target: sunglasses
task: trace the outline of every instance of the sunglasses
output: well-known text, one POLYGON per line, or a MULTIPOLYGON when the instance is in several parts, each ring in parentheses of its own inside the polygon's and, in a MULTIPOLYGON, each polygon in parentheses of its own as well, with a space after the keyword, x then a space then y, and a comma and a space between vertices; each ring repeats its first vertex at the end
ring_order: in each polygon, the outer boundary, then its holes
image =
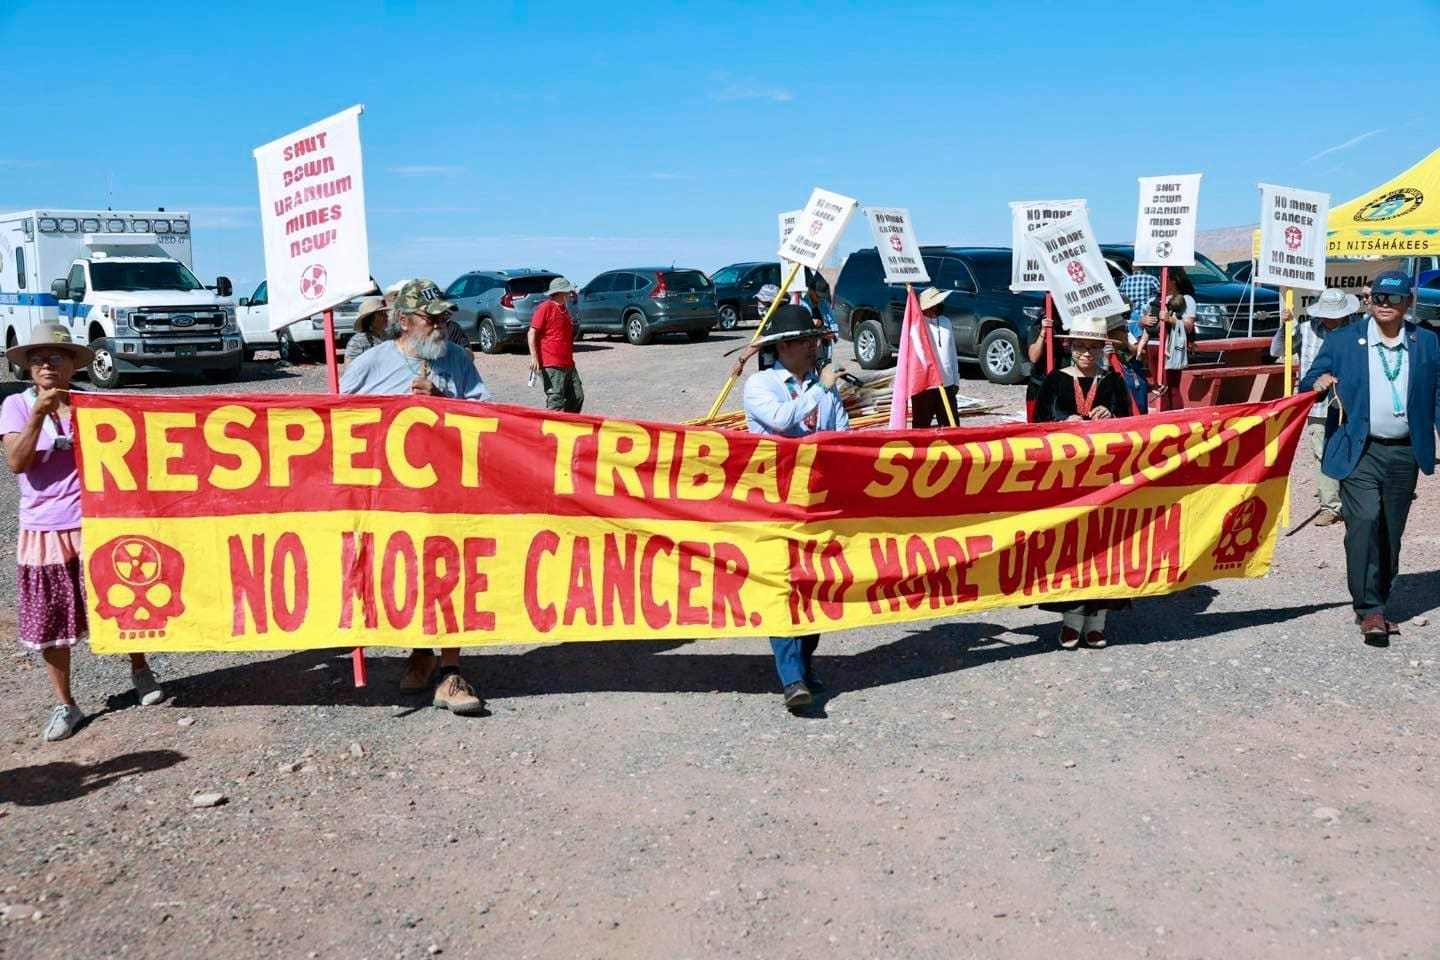
POLYGON ((1401 306, 1408 302, 1409 295, 1379 293, 1372 293, 1369 298, 1370 302, 1376 305, 1385 306, 1401 306))
POLYGON ((35 366, 48 365, 53 367, 57 367, 64 363, 69 357, 64 353, 58 352, 52 352, 50 353, 31 353, 29 356, 29 365, 33 367, 35 366))

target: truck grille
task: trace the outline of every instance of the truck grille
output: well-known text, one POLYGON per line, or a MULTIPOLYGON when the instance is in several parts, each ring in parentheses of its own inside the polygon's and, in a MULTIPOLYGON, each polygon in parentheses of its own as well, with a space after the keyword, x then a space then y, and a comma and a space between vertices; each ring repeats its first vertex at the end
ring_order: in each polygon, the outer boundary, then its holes
POLYGON ((148 308, 142 313, 131 313, 129 322, 136 330, 185 332, 192 331, 218 331, 224 327, 226 320, 224 312, 211 307, 196 309, 179 306, 159 306, 148 308))

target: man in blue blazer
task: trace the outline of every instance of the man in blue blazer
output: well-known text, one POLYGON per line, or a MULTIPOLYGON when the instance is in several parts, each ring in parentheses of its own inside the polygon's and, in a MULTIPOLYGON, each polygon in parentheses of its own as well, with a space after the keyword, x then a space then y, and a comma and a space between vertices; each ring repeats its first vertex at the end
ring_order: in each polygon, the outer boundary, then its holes
POLYGON ((1420 469, 1431 475, 1435 466, 1436 424, 1440 416, 1439 348, 1435 334, 1404 320, 1414 301, 1411 279, 1402 271, 1385 271, 1373 280, 1367 321, 1352 323, 1327 340, 1300 384, 1300 390, 1334 391, 1337 399, 1328 412, 1322 471, 1341 482, 1348 584, 1356 617, 1366 644, 1385 647, 1398 628, 1384 616, 1391 589, 1398 571, 1401 542, 1420 469))

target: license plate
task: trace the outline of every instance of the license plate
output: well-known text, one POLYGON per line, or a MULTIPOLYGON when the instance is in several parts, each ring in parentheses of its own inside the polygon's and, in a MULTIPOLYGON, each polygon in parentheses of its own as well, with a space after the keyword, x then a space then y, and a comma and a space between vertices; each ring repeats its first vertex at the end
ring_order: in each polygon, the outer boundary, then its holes
POLYGON ((698 294, 693 294, 686 297, 687 302, 695 303, 699 301, 698 294))
POLYGON ((196 347, 193 345, 178 345, 176 351, 176 355, 179 357, 192 357, 196 355, 196 347))

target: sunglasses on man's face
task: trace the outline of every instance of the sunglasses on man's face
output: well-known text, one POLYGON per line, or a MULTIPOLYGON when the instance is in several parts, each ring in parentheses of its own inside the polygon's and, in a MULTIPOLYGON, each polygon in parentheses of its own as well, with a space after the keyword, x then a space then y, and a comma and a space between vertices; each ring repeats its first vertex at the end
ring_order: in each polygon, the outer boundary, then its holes
POLYGON ((1409 295, 1378 293, 1372 293, 1369 298, 1370 302, 1376 305, 1385 306, 1404 306, 1409 300, 1409 295))
POLYGON ((31 353, 29 356, 29 365, 33 367, 37 366, 48 365, 52 367, 58 367, 64 363, 67 358, 66 354, 58 352, 50 353, 31 353))

